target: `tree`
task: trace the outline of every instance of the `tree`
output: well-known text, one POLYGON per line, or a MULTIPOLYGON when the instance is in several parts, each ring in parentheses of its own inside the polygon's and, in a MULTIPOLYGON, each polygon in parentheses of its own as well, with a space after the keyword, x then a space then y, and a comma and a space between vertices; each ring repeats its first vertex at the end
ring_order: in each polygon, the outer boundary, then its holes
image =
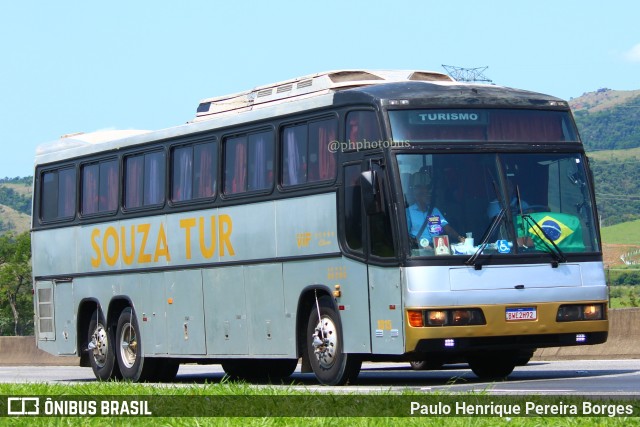
POLYGON ((31 287, 31 267, 30 263, 31 251, 30 232, 26 232, 16 236, 7 234, 0 236, 0 306, 5 315, 8 307, 13 321, 13 335, 29 334, 33 332, 32 315, 33 307, 31 287))

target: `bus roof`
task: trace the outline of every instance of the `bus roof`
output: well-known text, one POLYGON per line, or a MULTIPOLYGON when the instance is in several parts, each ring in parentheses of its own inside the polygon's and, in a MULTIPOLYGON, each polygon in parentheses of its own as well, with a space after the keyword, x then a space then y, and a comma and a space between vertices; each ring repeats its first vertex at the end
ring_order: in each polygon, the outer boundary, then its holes
POLYGON ((187 135, 192 135, 216 129, 267 119, 278 116, 330 106, 335 103, 366 102, 385 99, 412 99, 437 105, 468 103, 470 98, 487 103, 496 103, 506 105, 535 105, 558 101, 568 108, 566 101, 537 93, 491 85, 484 85, 456 82, 447 75, 430 71, 395 70, 336 70, 297 78, 254 88, 249 91, 202 100, 198 107, 195 119, 185 124, 155 131, 137 130, 103 130, 94 132, 65 135, 54 141, 39 146, 36 151, 35 164, 46 164, 100 152, 104 152, 156 141, 187 135))
POLYGON ((452 82, 452 78, 445 74, 429 71, 399 70, 335 70, 296 78, 258 87, 245 92, 205 99, 200 102, 197 111, 195 121, 206 120, 216 115, 230 111, 248 109, 263 104, 271 104, 311 96, 316 96, 321 92, 325 93, 331 90, 335 90, 393 82, 416 81, 441 81, 452 82))
POLYGON ((339 90, 385 83, 406 81, 441 82, 455 82, 449 76, 438 72, 405 70, 335 70, 306 76, 258 87, 245 92, 206 99, 200 102, 195 120, 182 125, 154 131, 134 130, 120 131, 116 130, 64 135, 57 140, 40 145, 36 151, 35 165, 45 164, 77 157, 97 152, 102 152, 164 139, 203 132, 209 130, 296 112, 327 106, 333 104, 333 94, 339 90))

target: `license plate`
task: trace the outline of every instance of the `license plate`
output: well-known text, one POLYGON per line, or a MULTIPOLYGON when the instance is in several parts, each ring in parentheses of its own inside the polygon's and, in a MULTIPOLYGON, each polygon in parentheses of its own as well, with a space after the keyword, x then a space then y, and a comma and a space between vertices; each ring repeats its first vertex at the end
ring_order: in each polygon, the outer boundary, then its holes
POLYGON ((509 321, 532 320, 537 320, 537 311, 535 307, 524 307, 520 308, 506 308, 506 320, 509 321))

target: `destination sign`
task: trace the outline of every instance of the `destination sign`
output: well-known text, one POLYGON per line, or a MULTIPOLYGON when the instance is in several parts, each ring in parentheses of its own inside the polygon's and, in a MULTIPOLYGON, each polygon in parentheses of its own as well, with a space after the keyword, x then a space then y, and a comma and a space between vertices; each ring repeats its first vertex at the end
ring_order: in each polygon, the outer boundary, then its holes
POLYGON ((485 112, 481 112, 470 110, 459 110, 461 111, 450 110, 442 111, 434 110, 428 111, 422 110, 420 111, 411 112, 409 119, 409 124, 432 125, 483 125, 487 123, 487 115, 485 112))

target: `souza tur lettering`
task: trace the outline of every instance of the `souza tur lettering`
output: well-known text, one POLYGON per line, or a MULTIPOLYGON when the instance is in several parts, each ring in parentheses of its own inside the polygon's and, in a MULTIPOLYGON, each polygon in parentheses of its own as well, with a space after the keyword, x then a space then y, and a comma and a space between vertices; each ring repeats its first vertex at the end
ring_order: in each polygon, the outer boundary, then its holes
MULTIPOLYGON (((97 268, 105 264, 111 267, 116 265, 120 261, 125 265, 156 263, 160 261, 171 262, 171 253, 180 249, 170 247, 165 224, 153 225, 149 223, 143 223, 119 227, 109 226, 103 231, 99 228, 94 228, 91 232, 91 245, 94 253, 90 260, 92 267, 97 268)), ((209 259, 218 253, 222 256, 235 256, 235 251, 230 240, 233 227, 230 215, 223 214, 218 216, 185 218, 179 221, 179 227, 184 235, 185 248, 181 252, 188 261, 193 258, 192 241, 197 241, 199 252, 204 259, 209 259)))

